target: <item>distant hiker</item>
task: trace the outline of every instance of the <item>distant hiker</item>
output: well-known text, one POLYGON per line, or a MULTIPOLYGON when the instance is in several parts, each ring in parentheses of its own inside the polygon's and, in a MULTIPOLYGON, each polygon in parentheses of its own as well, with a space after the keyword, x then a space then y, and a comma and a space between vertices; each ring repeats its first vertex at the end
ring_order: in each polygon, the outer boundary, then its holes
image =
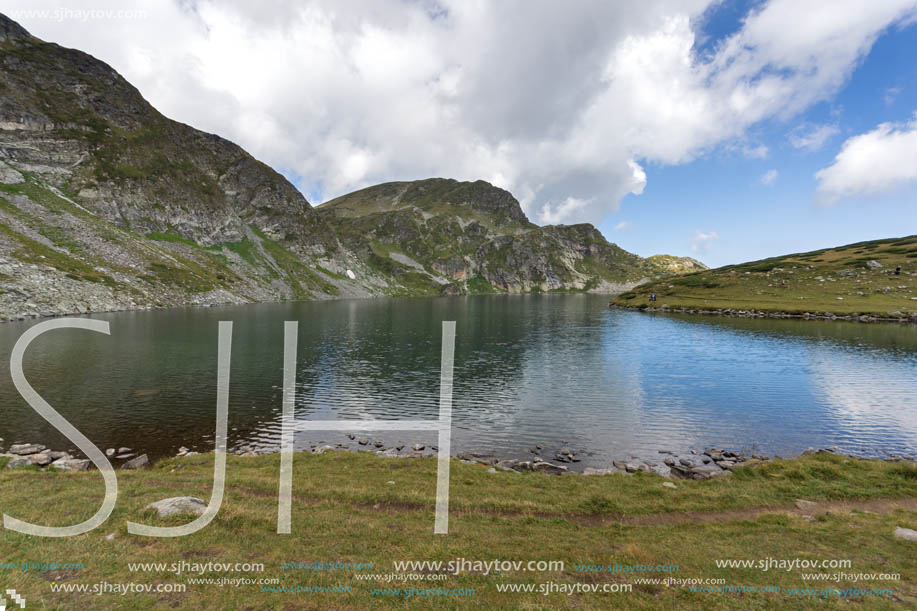
POLYGON ((897 266, 894 271, 894 275, 900 275, 901 270, 901 266, 897 266))
POLYGON ((654 303, 657 299, 657 297, 656 293, 651 293, 650 297, 650 301, 654 303))
POLYGON ((783 287, 787 287, 787 282, 784 278, 782 281, 781 279, 781 286, 783 287))

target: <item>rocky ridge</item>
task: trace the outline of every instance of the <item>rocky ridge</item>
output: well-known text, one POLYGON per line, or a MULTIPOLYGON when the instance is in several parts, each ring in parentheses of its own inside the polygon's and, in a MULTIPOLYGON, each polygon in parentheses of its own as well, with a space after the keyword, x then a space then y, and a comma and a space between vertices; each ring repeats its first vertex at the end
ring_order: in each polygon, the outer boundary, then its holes
POLYGON ((645 260, 611 243, 591 224, 537 226, 527 219, 518 201, 508 192, 484 181, 462 182, 450 179, 434 178, 419 181, 386 183, 345 195, 320 205, 317 210, 338 233, 344 245, 394 282, 428 294, 511 293, 566 291, 572 290, 616 294, 651 279, 705 269, 704 265, 692 259, 660 255, 645 260))

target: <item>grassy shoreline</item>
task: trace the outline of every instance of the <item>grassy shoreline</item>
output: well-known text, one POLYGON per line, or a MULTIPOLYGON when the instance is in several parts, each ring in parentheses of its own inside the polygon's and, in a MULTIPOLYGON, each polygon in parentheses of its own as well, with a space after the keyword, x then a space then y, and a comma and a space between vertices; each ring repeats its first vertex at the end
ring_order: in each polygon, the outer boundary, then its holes
MULTIPOLYGON (((675 489, 663 485, 667 480, 652 474, 568 477, 529 473, 491 473, 484 466, 452 461, 450 534, 432 535, 437 468, 435 459, 384 459, 367 453, 327 452, 319 456, 300 452, 294 456, 292 535, 276 535, 279 456, 228 457, 225 499, 214 521, 198 533, 177 539, 152 539, 126 534, 125 520, 154 525, 181 525, 191 517, 156 518, 145 506, 163 498, 188 495, 210 499, 214 455, 167 459, 142 472, 118 472, 120 498, 114 512, 102 527, 74 538, 44 539, 0 530, 2 562, 80 562, 84 568, 47 571, 0 571, 3 585, 26 595, 32 608, 65 609, 79 605, 109 609, 211 608, 335 609, 403 607, 407 597, 372 593, 376 588, 473 588, 474 596, 411 596, 421 608, 660 608, 734 609, 835 607, 856 599, 866 608, 887 608, 895 602, 917 605, 917 544, 893 538, 894 527, 917 528, 917 465, 858 459, 825 453, 737 469, 733 475, 706 482, 675 481, 675 489), (433 581, 430 571, 419 571, 426 579, 399 583, 364 577, 394 573, 394 561, 453 559, 563 561, 563 570, 540 571, 466 572, 433 581), (802 579, 802 571, 718 568, 715 559, 850 559, 846 573, 899 573, 900 580, 865 579, 830 582, 802 579), (167 569, 133 572, 127 564, 183 562, 264 563, 263 574, 213 572, 177 575, 167 569), (80 594, 53 592, 51 585, 102 583, 186 584, 185 593, 80 594), (687 587, 635 583, 638 578, 723 579, 728 586, 781 587, 781 593, 693 592, 687 587), (263 592, 260 585, 194 585, 189 579, 200 578, 279 578, 281 587, 351 587, 349 592, 297 593, 263 592), (558 584, 631 584, 630 593, 500 593, 498 586, 558 584), (827 588, 891 588, 890 596, 788 595, 788 588, 827 588), (576 565, 612 565, 678 565, 677 573, 577 571, 576 565), (373 569, 303 570, 283 569, 284 562, 372 563, 373 569), (794 506, 798 498, 817 503, 803 511, 794 506)), ((0 510, 16 518, 46 525, 74 524, 93 515, 105 492, 99 473, 59 473, 29 469, 8 470, 0 458, 0 510)))
POLYGON ((917 311, 909 316, 892 317, 875 313, 840 315, 829 312, 807 312, 787 311, 776 309, 757 309, 707 308, 671 307, 633 306, 619 305, 613 301, 609 303, 609 308, 650 313, 667 313, 738 317, 743 318, 762 318, 831 321, 871 323, 886 323, 917 324, 917 311))

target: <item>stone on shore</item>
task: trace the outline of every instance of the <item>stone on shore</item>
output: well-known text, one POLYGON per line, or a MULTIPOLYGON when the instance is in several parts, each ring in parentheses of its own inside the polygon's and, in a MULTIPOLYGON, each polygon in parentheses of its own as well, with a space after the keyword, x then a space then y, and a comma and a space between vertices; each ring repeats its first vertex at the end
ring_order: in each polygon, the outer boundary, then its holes
POLYGON ((134 470, 139 469, 148 465, 149 461, 147 454, 143 454, 126 462, 120 467, 123 469, 130 470, 134 470))
POLYGON ((84 471, 88 470, 91 460, 85 459, 61 458, 50 464, 52 468, 64 471, 84 471))
POLYGON ((463 452, 455 456, 461 460, 492 466, 493 466, 500 462, 497 457, 491 455, 475 452, 463 452))
POLYGON ((164 499, 150 504, 145 508, 155 510, 159 517, 168 517, 183 514, 187 514, 202 515, 207 507, 206 503, 202 500, 195 497, 186 496, 184 497, 175 497, 164 499))
POLYGON ((568 471, 568 467, 547 462, 534 462, 531 467, 532 471, 553 474, 562 474, 568 471))
POLYGON ((7 468, 10 469, 25 467, 30 466, 33 464, 28 458, 22 456, 11 459, 7 464, 7 468))
POLYGON ((588 467, 583 470, 583 475, 587 475, 591 476, 596 475, 598 476, 603 475, 607 475, 620 473, 619 469, 613 468, 598 468, 588 467))
POLYGON ((670 467, 672 476, 683 479, 689 479, 699 481, 703 481, 726 475, 732 474, 729 470, 724 470, 715 465, 692 465, 676 464, 670 467))
POLYGON ((416 443, 411 446, 412 450, 418 452, 422 451, 425 449, 425 445, 423 444, 416 443))
POLYGON ((46 446, 38 444, 15 444, 9 447, 8 453, 16 455, 29 455, 41 453, 47 449, 46 446))
POLYGON ((494 466, 497 469, 506 472, 518 472, 520 462, 513 460, 502 460, 495 463, 494 466))
POLYGON ((51 463, 53 460, 49 452, 44 452, 36 454, 32 454, 25 457, 34 465, 45 466, 51 463))

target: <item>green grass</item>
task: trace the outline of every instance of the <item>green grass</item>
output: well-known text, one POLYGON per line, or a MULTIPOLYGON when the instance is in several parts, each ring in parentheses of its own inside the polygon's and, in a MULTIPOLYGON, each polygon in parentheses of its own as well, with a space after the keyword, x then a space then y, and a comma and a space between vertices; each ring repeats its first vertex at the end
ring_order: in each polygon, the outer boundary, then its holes
MULTIPOLYGON (((13 240, 19 246, 11 253, 17 260, 24 263, 47 265, 66 273, 71 278, 96 283, 102 283, 112 287, 118 286, 117 282, 106 274, 96 271, 94 267, 16 231, 5 223, 0 222, 0 232, 13 240)), ((4 209, 12 204, 0 197, 4 209)))
POLYGON ((199 248, 199 245, 195 242, 173 233, 152 232, 145 237, 155 241, 183 244, 195 248, 199 248))
POLYGON ((468 280, 466 286, 469 294, 489 294, 498 292, 496 288, 491 283, 481 276, 479 275, 468 280))
POLYGON ((257 235, 266 253, 270 255, 286 275, 287 283, 293 288, 294 300, 304 300, 312 297, 312 291, 320 291, 329 295, 339 295, 339 289, 334 285, 320 276, 295 255, 280 244, 267 236, 255 227, 251 227, 252 231, 257 235))
MULTIPOLYGON (((403 608, 405 597, 371 596, 370 588, 387 587, 383 580, 357 581, 354 573, 392 573, 394 560, 561 560, 565 569, 546 572, 465 573, 438 581, 409 582, 406 586, 475 589, 474 597, 433 596, 413 603, 421 608, 539 609, 572 606, 585 609, 770 609, 835 607, 840 599, 790 598, 781 594, 694 593, 679 587, 636 585, 630 594, 513 594, 497 592, 497 583, 631 583, 625 574, 575 572, 573 564, 676 564, 678 578, 722 578, 734 586, 891 588, 904 605, 917 605, 917 559, 914 544, 892 538, 895 526, 917 527, 917 512, 893 509, 884 499, 917 498, 917 468, 913 464, 858 460, 826 454, 739 469, 734 475, 708 482, 678 481, 674 490, 663 487, 657 475, 560 477, 537 474, 489 473, 486 467, 452 461, 449 535, 432 535, 437 468, 435 459, 382 459, 366 453, 330 452, 320 456, 298 454, 294 456, 292 535, 276 535, 279 455, 252 458, 228 457, 226 492, 220 512, 211 524, 187 538, 151 539, 126 534, 125 520, 171 527, 187 522, 189 518, 158 519, 143 509, 149 502, 185 494, 210 499, 213 455, 162 461, 146 472, 119 472, 119 501, 107 524, 83 536, 61 539, 29 537, 3 529, 0 534, 3 562, 83 562, 84 568, 50 572, 0 572, 4 585, 26 595, 32 608, 72 609, 76 603, 102 609, 302 609, 403 608), (130 573, 127 562, 182 562, 264 563, 264 574, 206 572, 202 577, 278 577, 281 585, 351 585, 351 593, 299 594, 261 593, 259 586, 189 585, 186 593, 109 595, 86 598, 51 592, 50 583, 187 583, 192 574, 175 575, 167 569, 130 573), (714 559, 762 559, 767 558, 850 559, 849 573, 901 573, 900 581, 803 582, 800 572, 716 568, 714 559), (798 497, 814 501, 872 502, 870 512, 833 508, 830 514, 807 520, 787 510, 798 497), (373 563, 372 571, 283 570, 280 563, 309 561, 373 563), (713 511, 726 512, 713 521, 687 520, 713 511)), ((52 526, 76 523, 92 516, 105 494, 100 475, 6 470, 0 458, 0 510, 19 519, 52 526)), ((861 596, 851 599, 860 609, 887 608, 890 598, 861 596)))
POLYGON ((911 236, 853 244, 836 248, 796 254, 728 266, 645 284, 617 297, 611 304, 630 307, 666 306, 670 308, 754 310, 766 312, 856 314, 885 315, 894 311, 908 313, 917 311, 917 239, 911 236), (867 262, 876 260, 884 267, 874 270, 868 268, 867 262), (650 303, 649 297, 654 292, 658 294, 657 303, 650 303), (903 269, 900 275, 890 274, 898 265, 903 269))

